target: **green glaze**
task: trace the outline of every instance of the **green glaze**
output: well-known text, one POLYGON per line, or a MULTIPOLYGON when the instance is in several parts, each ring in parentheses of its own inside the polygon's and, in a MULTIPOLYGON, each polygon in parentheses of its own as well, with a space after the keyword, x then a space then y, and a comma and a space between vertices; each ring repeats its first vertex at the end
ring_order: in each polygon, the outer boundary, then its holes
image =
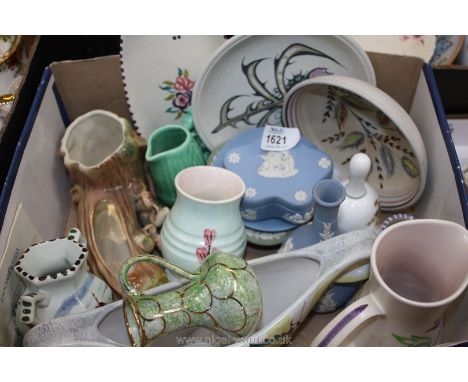
POLYGON ((123 264, 120 273, 122 288, 126 293, 124 299, 124 313, 127 329, 133 346, 143 346, 158 337, 179 330, 190 327, 204 327, 229 338, 232 343, 236 338, 249 336, 255 329, 261 318, 263 309, 261 292, 255 275, 251 267, 244 259, 228 254, 217 252, 207 257, 196 273, 188 273, 159 257, 148 255, 132 257, 123 264), (141 262, 154 262, 190 280, 188 284, 176 290, 153 296, 148 296, 133 288, 126 277, 133 265, 141 262))
POLYGON ((145 158, 149 165, 149 169, 158 199, 168 206, 172 206, 176 199, 176 190, 174 182, 175 176, 182 170, 188 167, 196 166, 205 164, 205 160, 201 149, 187 129, 178 125, 166 125, 155 130, 151 135, 148 141, 147 149, 145 158))

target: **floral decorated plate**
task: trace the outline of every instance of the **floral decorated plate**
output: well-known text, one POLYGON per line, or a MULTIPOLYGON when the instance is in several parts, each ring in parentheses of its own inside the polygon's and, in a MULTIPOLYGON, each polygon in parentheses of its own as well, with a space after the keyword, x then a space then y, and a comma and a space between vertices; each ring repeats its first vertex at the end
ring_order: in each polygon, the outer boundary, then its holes
POLYGON ((367 35, 362 36, 352 36, 361 46, 366 51, 408 56, 413 56, 422 58, 425 62, 429 62, 433 56, 436 48, 436 37, 432 35, 379 35, 375 36, 367 35))
POLYGON ((217 50, 199 77, 194 89, 192 106, 195 127, 206 146, 211 149, 229 140, 240 132, 256 127, 262 127, 267 124, 283 126, 282 109, 283 100, 288 90, 298 83, 309 78, 334 74, 355 77, 375 85, 375 75, 371 64, 367 56, 360 46, 349 37, 341 36, 288 36, 237 36, 230 39, 217 50))
POLYGON ((430 64, 435 65, 448 65, 453 63, 457 57, 463 45, 464 40, 465 36, 451 35, 437 35, 436 38, 436 48, 434 53, 430 61, 430 64))
POLYGON ((122 74, 127 100, 134 124, 146 138, 157 128, 167 124, 182 123, 182 119, 191 103, 193 87, 201 70, 208 61, 210 56, 225 40, 223 36, 167 36, 122 36, 120 53, 122 74))
POLYGON ((389 211, 404 209, 416 203, 424 189, 427 172, 427 158, 424 144, 418 129, 410 117, 398 103, 385 93, 375 87, 357 79, 340 76, 328 76, 307 80, 297 85, 288 92, 284 105, 283 113, 289 125, 298 127, 305 136, 321 150, 328 153, 333 159, 335 172, 334 177, 340 179, 348 178, 348 164, 352 155, 358 152, 365 152, 373 161, 368 181, 379 193, 381 209, 389 211))
POLYGON ((22 77, 22 63, 18 58, 19 55, 15 54, 21 41, 21 37, 12 35, 0 35, 0 96, 7 95, 14 95, 0 99, 0 130, 5 122, 15 95, 21 83, 22 77))

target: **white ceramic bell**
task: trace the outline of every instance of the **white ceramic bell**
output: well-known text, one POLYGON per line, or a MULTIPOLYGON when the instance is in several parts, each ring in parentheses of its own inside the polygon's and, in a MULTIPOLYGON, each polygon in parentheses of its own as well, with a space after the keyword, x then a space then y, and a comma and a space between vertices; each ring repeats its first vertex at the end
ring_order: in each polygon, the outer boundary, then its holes
POLYGON ((376 217, 379 207, 378 195, 376 191, 366 180, 371 167, 371 160, 368 155, 361 153, 356 153, 351 159, 349 172, 350 176, 349 180, 343 182, 347 194, 346 198, 340 207, 338 214, 338 228, 343 232, 348 232, 368 227, 376 227, 376 217))

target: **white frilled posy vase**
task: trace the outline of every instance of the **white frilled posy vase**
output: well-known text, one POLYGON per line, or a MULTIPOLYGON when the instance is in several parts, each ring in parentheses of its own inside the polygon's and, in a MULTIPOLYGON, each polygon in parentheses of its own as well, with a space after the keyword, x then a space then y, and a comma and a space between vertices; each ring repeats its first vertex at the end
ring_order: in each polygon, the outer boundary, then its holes
POLYGON ((240 212, 240 203, 245 191, 245 185, 242 179, 234 173, 226 169, 210 166, 195 166, 183 170, 176 176, 175 183, 177 194, 176 201, 165 221, 161 233, 161 251, 164 257, 175 265, 187 271, 192 272, 198 269, 205 258, 211 254, 220 251, 243 258, 246 246, 246 234, 240 212))

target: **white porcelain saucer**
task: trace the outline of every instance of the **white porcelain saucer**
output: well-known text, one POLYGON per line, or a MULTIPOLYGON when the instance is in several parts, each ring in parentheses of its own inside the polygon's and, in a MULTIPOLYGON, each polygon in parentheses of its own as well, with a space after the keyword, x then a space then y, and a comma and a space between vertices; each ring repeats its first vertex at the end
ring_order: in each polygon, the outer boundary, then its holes
POLYGON ((392 211, 404 209, 416 203, 424 189, 427 173, 427 158, 424 144, 418 129, 406 111, 392 98, 374 86, 354 78, 339 76, 328 76, 307 80, 297 85, 288 92, 284 105, 283 113, 289 126, 296 126, 301 130, 302 134, 323 151, 332 157, 335 168, 341 178, 347 178, 350 157, 357 152, 364 152, 371 157, 372 166, 368 181, 378 191, 382 210, 392 211))
POLYGON ((201 70, 208 61, 210 56, 226 39, 222 36, 198 36, 194 35, 184 36, 134 36, 121 36, 121 45, 120 56, 123 81, 128 104, 135 125, 147 139, 155 129, 167 124, 182 123, 183 117, 191 103, 194 84, 201 70))
POLYGON ((272 125, 283 125, 282 112, 282 104, 287 91, 301 81, 318 76, 337 75, 345 75, 358 78, 375 85, 375 75, 368 57, 361 47, 349 37, 341 36, 263 36, 237 36, 230 39, 216 51, 198 79, 194 89, 192 106, 195 127, 206 146, 211 149, 229 140, 240 132, 251 128, 272 125))

